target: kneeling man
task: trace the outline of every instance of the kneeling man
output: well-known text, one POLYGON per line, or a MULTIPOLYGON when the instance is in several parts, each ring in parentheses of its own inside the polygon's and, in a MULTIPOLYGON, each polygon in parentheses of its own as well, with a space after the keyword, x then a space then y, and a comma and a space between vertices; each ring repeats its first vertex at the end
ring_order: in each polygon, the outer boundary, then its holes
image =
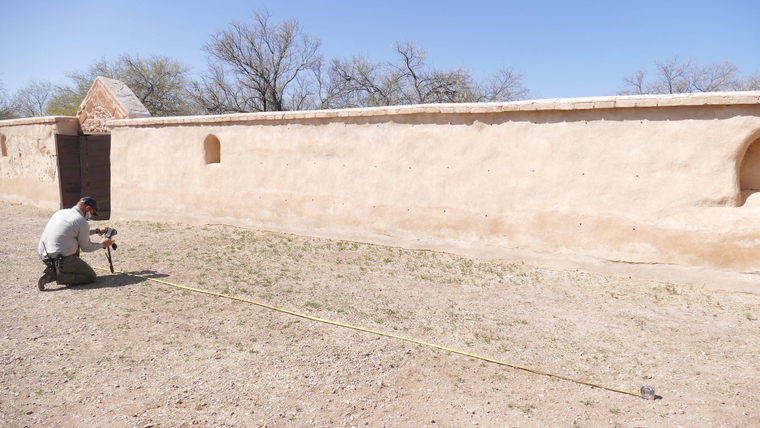
POLYGON ((100 228, 90 228, 87 220, 96 215, 98 208, 96 199, 89 197, 83 197, 73 208, 60 210, 53 215, 46 226, 39 241, 38 248, 39 255, 46 267, 42 276, 38 281, 38 287, 41 292, 45 289, 45 284, 55 281, 59 284, 85 284, 94 282, 97 275, 87 263, 79 258, 80 249, 85 252, 90 252, 106 248, 113 244, 113 239, 105 238, 99 243, 91 242, 89 236, 97 233, 101 235, 107 232, 108 227, 100 228))

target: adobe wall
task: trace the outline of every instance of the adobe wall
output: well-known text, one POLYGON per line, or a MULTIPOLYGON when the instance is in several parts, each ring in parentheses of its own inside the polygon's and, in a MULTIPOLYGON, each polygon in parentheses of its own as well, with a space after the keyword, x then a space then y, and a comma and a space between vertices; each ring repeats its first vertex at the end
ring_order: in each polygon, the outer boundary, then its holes
POLYGON ((0 121, 0 145, 3 149, 0 153, 0 200, 26 204, 56 210, 60 208, 60 196, 55 135, 77 135, 78 120, 74 117, 39 117, 33 118, 8 120, 0 121))
POLYGON ((563 268, 581 269, 738 290, 760 291, 760 283, 753 273, 760 271, 760 194, 752 195, 760 183, 740 183, 753 180, 750 171, 760 170, 760 150, 746 150, 760 138, 760 92, 531 101, 499 104, 435 105, 328 111, 273 113, 112 121, 112 218, 229 224, 280 232, 441 251, 563 268), (743 172, 742 161, 751 158, 743 172))

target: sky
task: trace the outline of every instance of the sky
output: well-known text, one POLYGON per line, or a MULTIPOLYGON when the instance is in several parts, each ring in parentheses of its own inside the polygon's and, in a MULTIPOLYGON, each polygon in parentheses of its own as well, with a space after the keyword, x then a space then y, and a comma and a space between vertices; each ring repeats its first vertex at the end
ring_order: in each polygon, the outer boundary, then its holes
POLYGON ((137 0, 121 1, 99 0, 0 0, 0 81, 10 95, 33 80, 67 83, 66 73, 83 71, 99 59, 115 60, 120 54, 166 55, 190 67, 196 77, 206 70, 206 54, 201 48, 217 30, 227 29, 232 21, 252 22, 253 10, 270 10, 273 23, 296 17, 305 32, 322 40, 321 54, 328 60, 362 54, 375 61, 394 60, 391 46, 397 41, 413 41, 428 51, 428 65, 441 69, 464 67, 481 79, 503 67, 512 68, 524 76, 524 84, 537 98, 565 98, 616 95, 624 78, 676 55, 703 65, 728 60, 739 66, 742 76, 760 73, 760 0, 587 0, 453 1, 385 0, 381 1, 253 0, 137 0))

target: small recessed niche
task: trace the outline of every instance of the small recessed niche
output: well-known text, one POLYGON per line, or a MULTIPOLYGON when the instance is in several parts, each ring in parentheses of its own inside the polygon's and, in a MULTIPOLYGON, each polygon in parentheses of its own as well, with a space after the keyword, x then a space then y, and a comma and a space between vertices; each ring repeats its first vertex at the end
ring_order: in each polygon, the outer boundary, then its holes
POLYGON ((2 156, 3 157, 7 157, 8 155, 6 143, 6 136, 2 134, 0 134, 0 149, 2 156))
POLYGON ((739 175, 739 185, 741 193, 741 206, 745 203, 750 196, 760 192, 760 138, 753 141, 749 146, 740 164, 739 175))
POLYGON ((220 163, 221 159, 221 147, 220 140, 216 136, 212 135, 208 135, 204 142, 204 147, 205 165, 216 164, 220 163))

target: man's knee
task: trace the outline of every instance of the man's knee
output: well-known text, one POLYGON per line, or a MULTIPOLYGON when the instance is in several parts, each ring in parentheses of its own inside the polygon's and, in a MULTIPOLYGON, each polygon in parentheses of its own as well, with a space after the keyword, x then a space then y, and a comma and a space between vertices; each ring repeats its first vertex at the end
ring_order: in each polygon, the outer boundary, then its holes
POLYGON ((89 275, 85 273, 65 272, 59 271, 57 278, 57 283, 67 285, 75 285, 88 284, 94 282, 96 278, 96 275, 89 275))
POLYGON ((63 264, 59 270, 58 275, 58 284, 88 284, 94 282, 97 277, 95 272, 86 262, 75 256, 70 256, 66 259, 64 259, 63 264))

